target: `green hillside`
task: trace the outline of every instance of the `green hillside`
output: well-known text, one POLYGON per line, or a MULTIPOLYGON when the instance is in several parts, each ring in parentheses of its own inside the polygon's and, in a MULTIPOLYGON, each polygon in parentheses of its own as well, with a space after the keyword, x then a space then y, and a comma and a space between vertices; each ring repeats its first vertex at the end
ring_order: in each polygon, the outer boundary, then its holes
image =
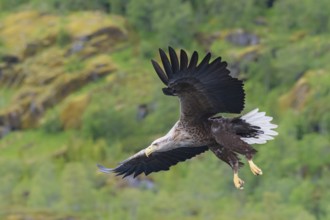
POLYGON ((179 219, 186 220, 209 219, 223 220, 239 218, 249 220, 277 219, 326 220, 330 218, 330 90, 330 2, 326 0, 313 1, 309 0, 208 0, 204 1, 190 0, 174 1, 148 0, 107 0, 85 1, 0 0, 0 219, 11 220, 31 219, 35 220, 100 219, 179 219), (101 173, 96 169, 98 163, 111 167, 141 149, 146 147, 155 139, 165 134, 176 121, 179 115, 178 100, 174 97, 164 96, 161 90, 163 86, 152 67, 150 59, 159 60, 158 47, 167 50, 168 45, 179 51, 182 47, 191 55, 195 49, 202 55, 210 50, 214 58, 220 56, 229 63, 232 75, 245 81, 246 102, 244 113, 257 107, 274 117, 274 123, 278 124, 279 137, 264 145, 255 146, 258 151, 254 161, 263 169, 263 176, 254 176, 246 165, 240 171, 240 176, 246 183, 243 190, 237 190, 232 184, 232 169, 209 152, 173 167, 169 171, 142 175, 136 179, 118 177, 101 173))

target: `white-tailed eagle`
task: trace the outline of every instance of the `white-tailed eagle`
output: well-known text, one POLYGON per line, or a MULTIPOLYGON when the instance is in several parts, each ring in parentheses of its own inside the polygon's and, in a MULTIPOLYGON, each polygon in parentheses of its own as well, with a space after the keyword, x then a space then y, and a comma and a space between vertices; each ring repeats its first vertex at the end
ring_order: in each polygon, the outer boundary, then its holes
POLYGON ((238 153, 245 156, 254 175, 262 175, 261 169, 254 164, 252 158, 257 151, 250 144, 264 144, 278 134, 272 130, 278 126, 271 123, 272 117, 265 116, 265 113, 256 109, 244 115, 233 118, 228 118, 219 116, 213 117, 219 113, 241 113, 244 107, 244 101, 245 95, 242 81, 230 76, 227 64, 219 57, 210 62, 211 55, 209 52, 198 65, 198 53, 194 51, 189 61, 186 51, 181 50, 179 58, 173 48, 169 47, 169 58, 163 50, 159 50, 163 68, 155 61, 151 61, 154 68, 160 79, 166 86, 163 90, 164 95, 177 96, 180 102, 180 118, 166 135, 153 141, 150 146, 123 161, 116 168, 108 168, 98 165, 100 170, 105 173, 115 173, 124 177, 131 175, 135 177, 142 173, 146 175, 155 172, 166 170, 179 162, 184 161, 209 150, 226 163, 234 170, 234 186, 242 190, 244 182, 238 176, 238 169, 244 164, 239 161, 238 153))

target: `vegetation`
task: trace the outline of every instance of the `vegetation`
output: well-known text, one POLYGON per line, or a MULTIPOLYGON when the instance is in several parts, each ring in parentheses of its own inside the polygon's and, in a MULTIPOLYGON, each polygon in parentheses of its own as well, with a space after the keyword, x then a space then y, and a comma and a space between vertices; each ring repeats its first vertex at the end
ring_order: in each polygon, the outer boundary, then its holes
POLYGON ((254 220, 269 219, 325 220, 330 218, 330 194, 329 190, 330 160, 329 154, 330 144, 330 67, 329 63, 330 1, 319 0, 317 4, 311 0, 240 0, 236 1, 224 0, 141 1, 125 0, 70 1, 16 0, 0 0, 0 152, 0 219, 7 219, 228 219, 241 218, 254 220), (97 163, 113 166, 133 153, 146 146, 155 138, 165 134, 178 117, 178 101, 172 97, 164 96, 161 91, 162 84, 154 73, 149 58, 157 58, 157 48, 165 48, 169 45, 203 53, 207 50, 229 62, 234 75, 245 80, 246 100, 245 112, 257 107, 273 116, 280 135, 265 145, 256 147, 258 151, 255 161, 263 170, 264 176, 254 177, 246 166, 241 169, 241 177, 247 182, 243 191, 236 190, 233 185, 231 169, 211 154, 205 154, 174 167, 168 172, 155 173, 147 177, 143 176, 135 180, 129 178, 125 179, 99 173, 96 167, 97 163), (5 119, 9 113, 21 114, 21 124, 9 124, 5 119), (9 55, 18 57, 18 63, 8 62, 9 55), (146 115, 140 114, 141 105, 148 110, 146 115))

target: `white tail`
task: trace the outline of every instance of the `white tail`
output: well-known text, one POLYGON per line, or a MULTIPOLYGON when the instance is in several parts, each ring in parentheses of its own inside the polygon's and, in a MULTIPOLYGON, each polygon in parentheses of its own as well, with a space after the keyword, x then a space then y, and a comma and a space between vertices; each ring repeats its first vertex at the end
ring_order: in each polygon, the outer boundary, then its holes
POLYGON ((273 118, 265 115, 267 113, 263 112, 257 112, 260 110, 257 108, 250 112, 240 117, 240 118, 253 126, 255 126, 259 127, 258 131, 263 131, 255 137, 243 138, 240 139, 242 140, 249 144, 263 144, 270 140, 274 139, 273 135, 274 136, 278 135, 278 132, 271 130, 278 127, 277 125, 271 123, 271 122, 273 118))

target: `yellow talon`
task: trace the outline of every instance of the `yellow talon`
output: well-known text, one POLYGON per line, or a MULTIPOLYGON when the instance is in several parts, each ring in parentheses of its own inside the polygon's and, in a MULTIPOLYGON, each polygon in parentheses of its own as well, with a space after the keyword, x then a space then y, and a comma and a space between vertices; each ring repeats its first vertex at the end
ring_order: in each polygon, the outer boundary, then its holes
POLYGON ((147 148, 146 147, 145 153, 146 157, 148 157, 154 152, 154 148, 152 145, 150 146, 147 148))
POLYGON ((244 189, 243 185, 244 187, 244 182, 243 180, 239 178, 237 173, 234 173, 234 177, 233 180, 234 184, 237 189, 244 189))
POLYGON ((254 175, 261 175, 263 174, 261 169, 256 165, 254 163, 252 160, 248 160, 249 164, 251 170, 254 175))

